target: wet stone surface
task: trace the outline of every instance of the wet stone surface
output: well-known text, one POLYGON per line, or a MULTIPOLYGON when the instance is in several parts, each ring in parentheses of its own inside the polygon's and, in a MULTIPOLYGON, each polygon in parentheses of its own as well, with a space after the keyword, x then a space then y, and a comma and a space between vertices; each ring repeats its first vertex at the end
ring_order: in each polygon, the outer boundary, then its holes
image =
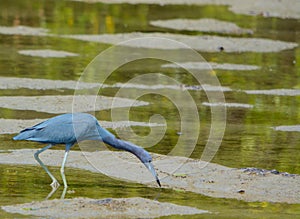
POLYGON ((220 52, 220 47, 223 52, 259 52, 263 53, 268 52, 277 52, 297 47, 298 43, 292 43, 261 38, 243 38, 231 37, 209 36, 196 36, 179 34, 163 33, 151 33, 134 32, 130 33, 109 34, 91 35, 82 34, 66 35, 62 35, 61 37, 91 42, 105 43, 114 45, 125 41, 125 46, 136 48, 146 48, 168 50, 174 50, 186 48, 186 45, 196 50, 208 52, 220 52), (180 42, 175 44, 174 43, 166 44, 160 38, 164 38, 180 42), (137 41, 132 39, 142 38, 145 37, 150 37, 152 43, 149 43, 149 39, 141 40, 137 41))
MULTIPOLYGON (((255 168, 237 169, 193 159, 181 157, 152 154, 153 158, 153 162, 158 174, 163 188, 178 189, 206 195, 211 197, 226 198, 232 198, 249 202, 259 201, 263 201, 285 203, 300 203, 300 176, 296 174, 292 175, 284 173, 279 173, 275 170, 262 170, 255 168), (240 195, 239 190, 244 190, 243 195, 240 195)), ((123 180, 127 180, 144 184, 157 189, 157 185, 152 176, 144 166, 132 155, 126 152, 98 151, 93 152, 77 151, 71 151, 68 160, 67 166, 95 172, 100 172, 109 176, 123 180), (122 168, 114 168, 117 166, 122 166, 122 168)), ((26 149, 17 150, 3 151, 0 154, 0 162, 3 164, 17 164, 38 165, 32 156, 36 150, 26 149)), ((60 150, 50 150, 47 152, 43 153, 41 157, 47 166, 60 166, 64 151, 60 150)), ((84 151, 84 145, 80 148, 84 151)))
POLYGON ((151 25, 166 28, 178 30, 198 31, 203 32, 212 32, 226 34, 232 34, 236 35, 247 34, 253 34, 253 31, 251 29, 247 29, 241 28, 234 23, 213 19, 197 19, 199 20, 193 19, 172 19, 168 20, 161 20, 151 21, 150 23, 151 25))
POLYGON ((110 198, 102 199, 76 198, 74 199, 58 199, 35 202, 6 206, 2 206, 2 209, 11 213, 17 213, 25 215, 30 215, 49 218, 121 218, 144 218, 145 216, 148 218, 153 218, 171 215, 188 215, 210 213, 207 211, 185 206, 182 206, 164 202, 153 201, 145 198, 110 198))
POLYGON ((45 58, 59 58, 72 57, 80 55, 78 54, 72 53, 70 52, 54 50, 46 49, 41 49, 37 50, 19 50, 18 53, 22 55, 33 56, 45 58))

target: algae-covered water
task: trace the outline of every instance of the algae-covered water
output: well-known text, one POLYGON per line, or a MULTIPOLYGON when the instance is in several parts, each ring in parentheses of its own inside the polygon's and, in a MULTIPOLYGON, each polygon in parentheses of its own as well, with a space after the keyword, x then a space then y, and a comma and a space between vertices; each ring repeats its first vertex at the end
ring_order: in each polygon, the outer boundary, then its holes
MULTIPOLYGON (((221 38, 212 50, 209 44, 198 50, 205 60, 211 63, 227 64, 222 67, 212 64, 215 68, 213 72, 226 92, 224 94, 227 103, 226 114, 226 128, 220 147, 212 161, 225 166, 238 168, 251 167, 271 169, 300 175, 300 128, 296 126, 300 123, 299 104, 300 44, 300 27, 298 19, 273 17, 265 11, 257 15, 236 14, 223 5, 202 5, 110 4, 69 1, 45 1, 13 0, 15 1, 0 1, 0 81, 12 77, 10 82, 0 83, 0 97, 18 97, 23 100, 22 96, 57 96, 74 94, 73 86, 94 57, 109 47, 112 42, 103 41, 96 42, 78 37, 79 35, 110 34, 108 40, 116 41, 117 33, 129 38, 131 32, 141 32, 147 35, 155 32, 161 34, 170 33, 197 49, 199 45, 192 37, 205 40, 199 43, 206 44, 205 38, 213 36, 221 38), (205 31, 156 26, 152 25, 155 20, 180 19, 196 19, 207 18, 234 23, 247 31, 243 32, 216 31, 212 30, 205 31), (269 39, 272 44, 265 43, 243 41, 240 45, 240 39, 269 39), (225 44, 223 40, 236 38, 236 44, 225 44), (46 79, 50 81, 24 81, 24 78, 33 79, 46 79), (52 50, 63 51, 68 53, 51 53, 52 50), (278 43, 284 43, 283 47, 277 48, 278 43), (71 35, 76 35, 78 39, 70 39, 71 35), (30 50, 42 50, 40 54, 30 50), (66 85, 62 81, 74 81, 66 85)), ((245 202, 231 199, 206 197, 198 194, 178 190, 149 188, 143 185, 120 181, 103 175, 76 169, 67 168, 66 173, 70 188, 66 198, 83 197, 97 198, 118 197, 133 197, 137 196, 195 207, 212 212, 214 218, 294 218, 300 215, 300 204, 294 204, 259 202, 245 202)), ((165 68, 166 61, 153 59, 143 59, 128 63, 115 70, 105 82, 108 86, 101 89, 101 95, 114 97, 120 86, 112 86, 117 83, 123 84, 136 77, 148 73, 161 73, 175 79, 186 87, 195 101, 201 125, 199 139, 190 157, 199 159, 208 140, 211 121, 211 109, 204 91, 196 87, 197 81, 188 71, 170 66, 165 68)), ((50 179, 39 166, 0 165, 0 205, 4 205, 43 200, 50 191, 50 179)), ((181 135, 180 114, 172 101, 152 88, 152 92, 137 99, 149 104, 132 107, 129 116, 131 121, 148 122, 152 115, 159 114, 166 119, 166 132, 161 140, 147 151, 168 155, 181 135)), ((56 113, 43 106, 43 101, 19 107, 17 99, 0 103, 0 119, 44 119, 60 114, 63 110, 56 113)), ((42 145, 29 142, 13 142, 12 135, 0 127, 0 150, 31 148, 38 148, 42 145)), ((129 85, 126 92, 130 96, 136 96, 150 87, 129 85)), ((111 121, 112 117, 110 108, 94 112, 98 119, 111 121)), ((150 128, 146 126, 134 126, 133 130, 138 136, 148 136, 150 128)), ((21 215, 8 214, 0 209, 1 218, 21 218, 21 215)), ((211 218, 212 214, 189 216, 191 218, 211 218)), ((182 54, 180 49, 174 49, 172 53, 176 58, 182 54)), ((51 168, 59 179, 59 168, 51 168)), ((129 48, 123 51, 131 53, 134 48, 129 48)), ((52 198, 59 198, 61 190, 52 198)), ((92 76, 87 82, 96 82, 92 76)), ((158 86, 163 81, 157 80, 158 86)), ((182 57, 187 63, 189 59, 182 57)), ((163 90, 168 87, 159 87, 163 90)), ((226 25, 222 26, 226 31, 226 25)))

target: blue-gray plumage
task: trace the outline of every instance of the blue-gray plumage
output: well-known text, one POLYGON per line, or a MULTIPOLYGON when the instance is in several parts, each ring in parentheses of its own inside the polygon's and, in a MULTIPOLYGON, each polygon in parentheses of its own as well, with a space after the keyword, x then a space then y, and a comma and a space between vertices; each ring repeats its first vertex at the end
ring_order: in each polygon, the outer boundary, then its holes
POLYGON ((147 168, 151 172, 159 186, 161 186, 157 175, 152 163, 152 157, 147 151, 140 147, 131 143, 116 138, 114 135, 104 128, 100 126, 96 118, 90 114, 84 113, 75 113, 73 114, 65 114, 54 117, 36 125, 23 130, 16 136, 12 138, 15 140, 28 140, 48 144, 47 146, 37 151, 34 155, 35 158, 45 170, 52 180, 51 186, 57 188, 59 184, 55 177, 51 173, 39 158, 39 154, 57 144, 64 144, 66 145, 64 157, 61 168, 61 174, 65 188, 67 187, 66 178, 64 172, 64 168, 70 148, 76 143, 85 140, 95 140, 102 141, 117 149, 128 151, 136 156, 147 168))

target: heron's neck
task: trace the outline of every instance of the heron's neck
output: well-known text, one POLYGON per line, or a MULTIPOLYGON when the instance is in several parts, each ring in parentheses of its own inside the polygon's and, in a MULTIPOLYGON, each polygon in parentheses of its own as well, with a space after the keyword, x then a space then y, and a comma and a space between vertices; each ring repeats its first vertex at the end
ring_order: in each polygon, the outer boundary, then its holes
POLYGON ((103 138, 103 142, 110 145, 111 146, 117 149, 124 150, 129 152, 133 154, 139 158, 139 160, 141 156, 144 150, 144 149, 140 147, 129 142, 124 141, 111 136, 110 136, 103 138))

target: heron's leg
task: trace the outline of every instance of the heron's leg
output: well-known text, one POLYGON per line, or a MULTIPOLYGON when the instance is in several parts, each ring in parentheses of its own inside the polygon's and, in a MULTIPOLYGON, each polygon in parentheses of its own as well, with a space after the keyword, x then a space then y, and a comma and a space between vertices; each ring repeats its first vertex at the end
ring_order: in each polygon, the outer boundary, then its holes
POLYGON ((64 185, 65 189, 66 188, 68 187, 67 184, 66 178, 64 172, 65 163, 66 163, 69 152, 69 148, 66 148, 66 149, 63 161, 61 167, 60 171, 61 173, 62 178, 64 185))
POLYGON ((51 186, 54 188, 56 188, 55 191, 59 186, 59 184, 55 177, 54 177, 48 169, 40 159, 39 156, 39 154, 48 149, 52 147, 54 145, 50 144, 45 147, 37 151, 34 155, 35 158, 38 162, 43 168, 45 170, 52 180, 51 186))
POLYGON ((61 199, 64 199, 67 191, 67 187, 64 187, 63 191, 61 195, 61 199))

